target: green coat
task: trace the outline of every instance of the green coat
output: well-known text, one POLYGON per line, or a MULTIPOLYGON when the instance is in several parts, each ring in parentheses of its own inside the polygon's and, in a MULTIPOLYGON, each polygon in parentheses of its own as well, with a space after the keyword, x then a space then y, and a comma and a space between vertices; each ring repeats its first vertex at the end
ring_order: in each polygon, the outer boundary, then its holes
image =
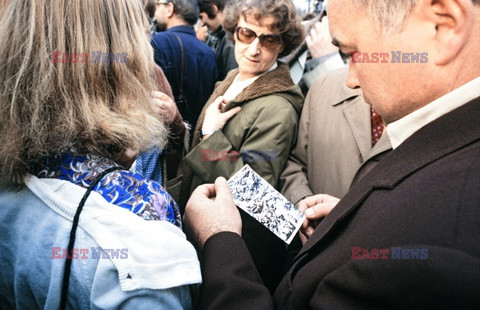
MULTIPOLYGON (((204 141, 200 141, 200 135, 206 108, 217 98, 224 94, 233 81, 239 69, 230 71, 225 80, 217 84, 213 93, 200 115, 194 134, 191 152, 182 160, 189 168, 184 175, 182 190, 183 202, 198 185, 205 183, 213 183, 217 177, 222 176, 228 179, 245 164, 249 164, 254 170, 273 186, 276 187, 280 176, 286 164, 291 149, 295 146, 299 119, 304 99, 299 87, 293 83, 287 66, 283 64, 262 76, 242 91, 236 98, 227 104, 226 109, 241 105, 242 110, 228 121, 222 130, 216 132, 204 141), (232 152, 239 152, 246 151, 248 155, 255 151, 261 154, 255 158, 236 156, 232 152), (215 153, 219 154, 220 161, 215 153)), ((242 213, 243 227, 242 235, 245 241, 264 283, 273 291, 283 274, 285 254, 285 243, 278 238, 248 215, 242 213)))
POLYGON ((200 115, 190 153, 185 156, 184 161, 193 171, 193 179, 190 188, 190 193, 199 185, 205 183, 211 183, 219 176, 224 176, 227 180, 246 163, 273 186, 276 187, 280 175, 287 161, 289 153, 296 142, 299 117, 304 99, 298 86, 292 82, 287 66, 282 65, 256 80, 226 106, 226 110, 236 106, 241 106, 242 110, 227 122, 223 129, 216 132, 207 139, 199 143, 205 110, 215 99, 224 94, 233 81, 239 69, 231 71, 223 82, 218 82, 213 93, 200 115), (232 151, 243 152, 248 155, 242 156, 235 156, 232 151), (215 152, 221 156, 223 151, 223 160, 215 160, 215 152), (261 155, 250 158, 251 151, 256 151, 261 155))

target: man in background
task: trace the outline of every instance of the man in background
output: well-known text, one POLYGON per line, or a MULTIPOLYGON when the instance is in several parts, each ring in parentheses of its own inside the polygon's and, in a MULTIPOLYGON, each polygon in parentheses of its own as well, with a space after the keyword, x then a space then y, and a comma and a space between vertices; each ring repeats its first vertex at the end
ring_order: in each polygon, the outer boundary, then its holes
POLYGON ((193 128, 202 109, 212 92, 216 81, 218 72, 214 52, 204 43, 197 39, 193 26, 198 18, 199 10, 196 2, 187 0, 159 0, 155 14, 156 21, 159 27, 167 30, 154 34, 152 41, 155 61, 163 70, 170 84, 181 115, 186 122, 193 128))
POLYGON ((224 17, 223 16, 223 11, 225 4, 225 0, 199 0, 198 2, 200 13, 199 17, 202 25, 207 26, 210 32, 206 40, 206 44, 212 48, 216 55, 217 66, 219 72, 218 79, 219 81, 223 80, 228 72, 233 69, 238 67, 234 53, 234 46, 233 42, 229 40, 224 30, 222 25, 224 17))

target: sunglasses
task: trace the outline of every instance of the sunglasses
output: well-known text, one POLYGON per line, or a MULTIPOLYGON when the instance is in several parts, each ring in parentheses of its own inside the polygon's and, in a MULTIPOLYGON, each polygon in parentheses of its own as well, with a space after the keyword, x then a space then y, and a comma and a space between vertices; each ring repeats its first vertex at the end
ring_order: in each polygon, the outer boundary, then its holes
POLYGON ((250 44, 258 37, 261 46, 267 49, 273 50, 283 43, 281 35, 277 34, 263 34, 259 36, 252 30, 248 28, 244 27, 237 27, 235 30, 236 35, 238 40, 243 43, 250 44))

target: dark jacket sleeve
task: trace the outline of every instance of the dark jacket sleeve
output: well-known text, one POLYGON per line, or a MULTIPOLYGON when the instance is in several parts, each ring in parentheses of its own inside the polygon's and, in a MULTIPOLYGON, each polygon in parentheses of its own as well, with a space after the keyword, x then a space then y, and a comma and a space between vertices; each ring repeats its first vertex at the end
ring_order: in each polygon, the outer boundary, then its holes
POLYGON ((237 309, 242 310, 247 309, 252 310, 256 309, 263 310, 273 309, 273 304, 272 299, 268 290, 263 284, 241 236, 230 232, 223 232, 215 235, 208 239, 203 249, 201 262, 203 282, 200 292, 200 309, 237 309))
POLYGON ((222 47, 221 54, 221 66, 220 66, 222 71, 223 77, 222 79, 224 79, 226 75, 229 71, 238 67, 238 65, 235 58, 234 50, 234 46, 232 42, 228 41, 229 40, 225 37, 221 49, 222 47))

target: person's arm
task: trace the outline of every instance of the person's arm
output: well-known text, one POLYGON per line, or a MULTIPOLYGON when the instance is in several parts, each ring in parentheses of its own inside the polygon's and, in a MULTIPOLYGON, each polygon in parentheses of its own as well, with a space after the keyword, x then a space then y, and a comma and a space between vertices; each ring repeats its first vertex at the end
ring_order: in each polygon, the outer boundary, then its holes
POLYGON ((276 102, 275 117, 272 117, 272 110, 267 108, 267 104, 263 105, 259 102, 258 114, 248 131, 248 135, 239 150, 235 150, 231 143, 221 130, 217 131, 199 144, 185 157, 184 161, 191 167, 195 174, 205 182, 213 182, 217 176, 229 177, 242 168, 245 164, 249 164, 252 168, 268 182, 275 187, 285 164, 292 145, 296 137, 298 117, 295 111, 289 102, 280 102, 285 98, 275 97, 276 102), (216 151, 220 154, 231 154, 223 160, 212 160, 210 150, 216 151), (255 153, 254 160, 249 156, 255 153))
POLYGON ((285 197, 295 205, 302 199, 313 194, 310 188, 307 176, 308 148, 308 144, 310 123, 311 107, 313 103, 311 96, 307 96, 299 123, 298 130, 298 136, 296 146, 290 153, 287 163, 279 181, 281 192, 285 197))
POLYGON ((236 207, 226 182, 225 178, 218 178, 214 184, 207 184, 199 186, 192 194, 187 204, 184 219, 185 228, 192 237, 197 247, 201 252, 202 275, 203 281, 200 291, 199 302, 199 309, 255 309, 264 310, 273 309, 273 303, 268 289, 264 286, 241 236, 242 224, 239 212, 236 207))
POLYGON ((201 260, 203 284, 200 290, 200 294, 199 303, 200 309, 255 309, 264 310, 273 309, 272 299, 268 289, 264 286, 260 277, 251 258, 245 243, 239 234, 228 232, 220 232, 209 238, 204 247, 201 260))
MULTIPOLYGON (((168 167, 166 174, 163 171, 165 179, 170 179, 175 178, 178 166, 183 156, 185 146, 188 142, 188 126, 184 123, 176 104, 172 97, 165 93, 158 91, 152 91, 152 101, 161 116, 164 123, 168 126, 169 132, 169 137, 168 142, 163 151, 168 167)), ((159 150, 153 148, 153 153, 157 154, 157 158, 159 150)))
POLYGON ((82 273, 86 278, 90 274, 89 270, 93 270, 94 266, 98 260, 98 266, 95 266, 90 293, 90 309, 151 309, 158 308, 160 304, 164 309, 191 309, 193 305, 193 298, 198 289, 198 285, 184 285, 161 289, 148 288, 129 290, 123 289, 119 279, 119 273, 117 268, 114 264, 111 259, 99 259, 97 260, 89 259, 90 262, 81 265, 82 273))

